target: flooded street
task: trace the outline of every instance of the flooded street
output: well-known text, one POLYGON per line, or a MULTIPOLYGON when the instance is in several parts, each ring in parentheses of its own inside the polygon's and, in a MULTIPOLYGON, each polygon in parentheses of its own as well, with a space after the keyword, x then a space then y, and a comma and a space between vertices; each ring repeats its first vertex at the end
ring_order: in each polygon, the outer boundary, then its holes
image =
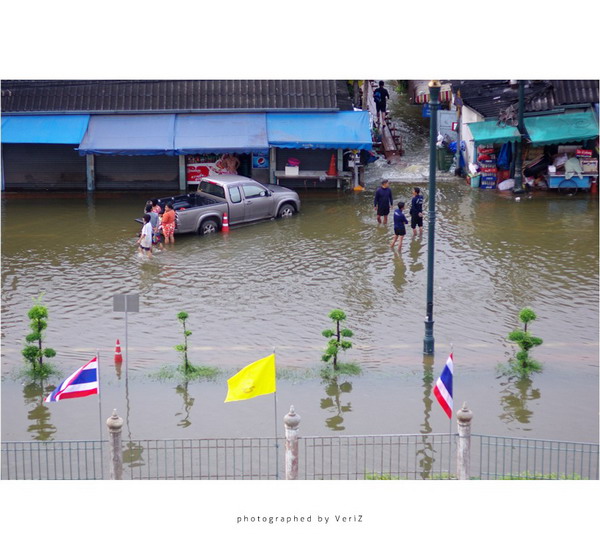
MULTIPOLYGON (((30 385, 19 375, 24 364, 20 353, 28 330, 27 312, 40 292, 50 312, 45 344, 58 352, 52 362, 63 374, 49 380, 54 385, 100 351, 103 419, 116 409, 126 421, 125 437, 166 438, 273 435, 275 401, 269 396, 225 405, 226 379, 245 365, 276 350, 278 374, 277 413, 280 420, 292 404, 302 418, 302 435, 444 432, 449 422, 430 392, 452 346, 455 354, 454 409, 466 400, 473 411, 475 433, 586 441, 598 440, 598 201, 586 194, 538 194, 518 201, 497 192, 473 189, 452 178, 439 183, 437 206, 434 323, 435 360, 424 360, 422 352, 426 293, 427 224, 423 240, 406 237, 401 256, 390 250, 391 226, 377 226, 372 208, 372 189, 361 193, 301 192, 302 213, 290 219, 266 222, 207 237, 179 236, 175 244, 146 262, 136 253, 137 218, 148 193, 112 193, 48 195, 6 195, 2 201, 2 440, 97 439, 99 431, 96 396, 42 405, 39 386, 30 385), (530 304, 539 316, 530 328, 545 341, 533 354, 545 368, 525 382, 509 377, 497 371, 515 351, 505 335, 516 326, 519 309, 530 304), (323 381, 321 355, 327 341, 320 332, 330 326, 328 311, 343 308, 354 333, 353 346, 340 360, 360 367, 360 373, 323 381), (164 374, 164 368, 177 365, 180 357, 173 347, 183 341, 176 314, 187 310, 191 362, 220 368, 217 378, 188 382, 164 374), (116 338, 125 352, 125 317, 113 311, 113 294, 139 293, 140 312, 128 314, 128 371, 116 372, 113 358, 116 338)), ((393 183, 394 200, 409 200, 411 185, 393 183)))

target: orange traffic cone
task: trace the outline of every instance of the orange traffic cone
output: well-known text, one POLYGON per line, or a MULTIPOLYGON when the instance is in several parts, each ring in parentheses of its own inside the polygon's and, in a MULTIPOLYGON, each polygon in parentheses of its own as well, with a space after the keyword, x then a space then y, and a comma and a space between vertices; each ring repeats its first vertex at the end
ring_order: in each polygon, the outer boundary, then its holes
POLYGON ((120 343, 118 339, 117 339, 116 343, 114 359, 115 363, 122 363, 123 359, 121 353, 120 343))
POLYGON ((223 216, 222 228, 222 232, 225 233, 229 232, 229 224, 228 217, 227 213, 224 213, 223 216))
POLYGON ((337 175, 335 156, 336 155, 332 154, 330 162, 328 172, 327 170, 327 175, 333 176, 337 175))

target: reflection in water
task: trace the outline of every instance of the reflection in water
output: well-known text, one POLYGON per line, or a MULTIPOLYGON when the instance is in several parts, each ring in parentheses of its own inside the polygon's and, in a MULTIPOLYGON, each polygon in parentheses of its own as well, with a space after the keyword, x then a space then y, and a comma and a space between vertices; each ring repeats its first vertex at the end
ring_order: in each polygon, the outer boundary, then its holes
MULTIPOLYGON (((539 399, 541 395, 540 390, 532 387, 532 379, 524 377, 516 377, 512 376, 499 384, 503 387, 500 401, 504 412, 498 417, 507 424, 514 422, 521 424, 529 424, 534 412, 528 409, 528 402, 539 399)), ((522 428, 527 432, 531 428, 522 428)))
POLYGON ((35 403, 35 407, 28 411, 27 419, 34 422, 28 426, 27 431, 35 433, 34 439, 44 441, 52 439, 52 435, 57 431, 55 426, 49 422, 51 415, 49 408, 44 405, 44 389, 42 383, 32 382, 24 387, 23 393, 26 404, 30 404, 35 403))
MULTIPOLYGON (((421 426, 421 434, 430 434, 432 430, 430 420, 432 405, 433 367, 433 357, 425 356, 423 362, 423 385, 424 420, 421 426)), ((419 465, 421 469, 420 475, 424 479, 430 478, 434 459, 434 451, 430 439, 425 435, 422 438, 422 447, 417 450, 416 454, 419 459, 419 465)))
POLYGON ((411 233, 406 236, 411 236, 409 244, 410 250, 409 249, 410 261, 410 268, 411 272, 415 273, 420 271, 424 269, 424 259, 421 254, 422 242, 422 236, 418 235, 413 238, 411 233))
POLYGON ((394 268, 393 283, 400 294, 406 282, 406 267, 404 261, 404 255, 399 253, 398 251, 394 250, 394 268))
POLYGON ((338 383, 338 376, 328 379, 328 383, 326 390, 327 398, 321 399, 321 409, 335 412, 334 416, 327 418, 325 422, 327 427, 332 430, 337 431, 346 430, 342 425, 343 419, 342 413, 351 412, 351 403, 343 405, 341 401, 341 397, 342 393, 350 393, 352 389, 352 385, 349 381, 338 383))
POLYGON ((175 416, 184 416, 177 424, 179 426, 185 428, 189 427, 191 425, 191 421, 189 419, 191 409, 194 403, 194 398, 189 396, 188 389, 188 385, 189 381, 187 379, 176 387, 175 391, 182 396, 183 402, 184 412, 177 412, 175 416))
POLYGON ((116 376, 120 381, 122 374, 122 362, 115 361, 114 363, 116 376))
POLYGON ((130 426, 130 405, 129 390, 128 373, 126 370, 125 379, 126 416, 125 420, 125 424, 127 431, 127 441, 125 444, 125 448, 123 451, 123 464, 132 467, 140 467, 144 465, 143 454, 143 446, 132 441, 132 436, 130 426))

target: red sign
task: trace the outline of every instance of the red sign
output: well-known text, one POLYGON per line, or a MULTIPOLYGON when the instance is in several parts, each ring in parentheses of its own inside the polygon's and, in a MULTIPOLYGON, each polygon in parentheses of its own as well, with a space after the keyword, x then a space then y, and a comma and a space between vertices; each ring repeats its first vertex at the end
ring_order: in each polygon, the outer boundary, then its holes
POLYGON ((186 179, 188 183, 199 183, 203 177, 216 174, 215 163, 194 163, 192 164, 187 164, 186 169, 186 179))
POLYGON ((592 157, 592 150, 581 149, 577 149, 576 154, 577 156, 584 157, 592 157))

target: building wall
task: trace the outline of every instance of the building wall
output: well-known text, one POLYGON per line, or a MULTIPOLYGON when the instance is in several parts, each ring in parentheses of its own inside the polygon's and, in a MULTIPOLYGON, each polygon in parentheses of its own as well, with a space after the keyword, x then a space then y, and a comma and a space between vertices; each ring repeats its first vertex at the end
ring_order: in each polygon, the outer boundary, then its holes
POLYGON ((480 114, 466 106, 463 106, 460 125, 461 129, 461 139, 465 142, 467 154, 466 155, 466 164, 473 163, 475 159, 475 149, 473 137, 467 124, 470 123, 483 121, 484 119, 480 114))

